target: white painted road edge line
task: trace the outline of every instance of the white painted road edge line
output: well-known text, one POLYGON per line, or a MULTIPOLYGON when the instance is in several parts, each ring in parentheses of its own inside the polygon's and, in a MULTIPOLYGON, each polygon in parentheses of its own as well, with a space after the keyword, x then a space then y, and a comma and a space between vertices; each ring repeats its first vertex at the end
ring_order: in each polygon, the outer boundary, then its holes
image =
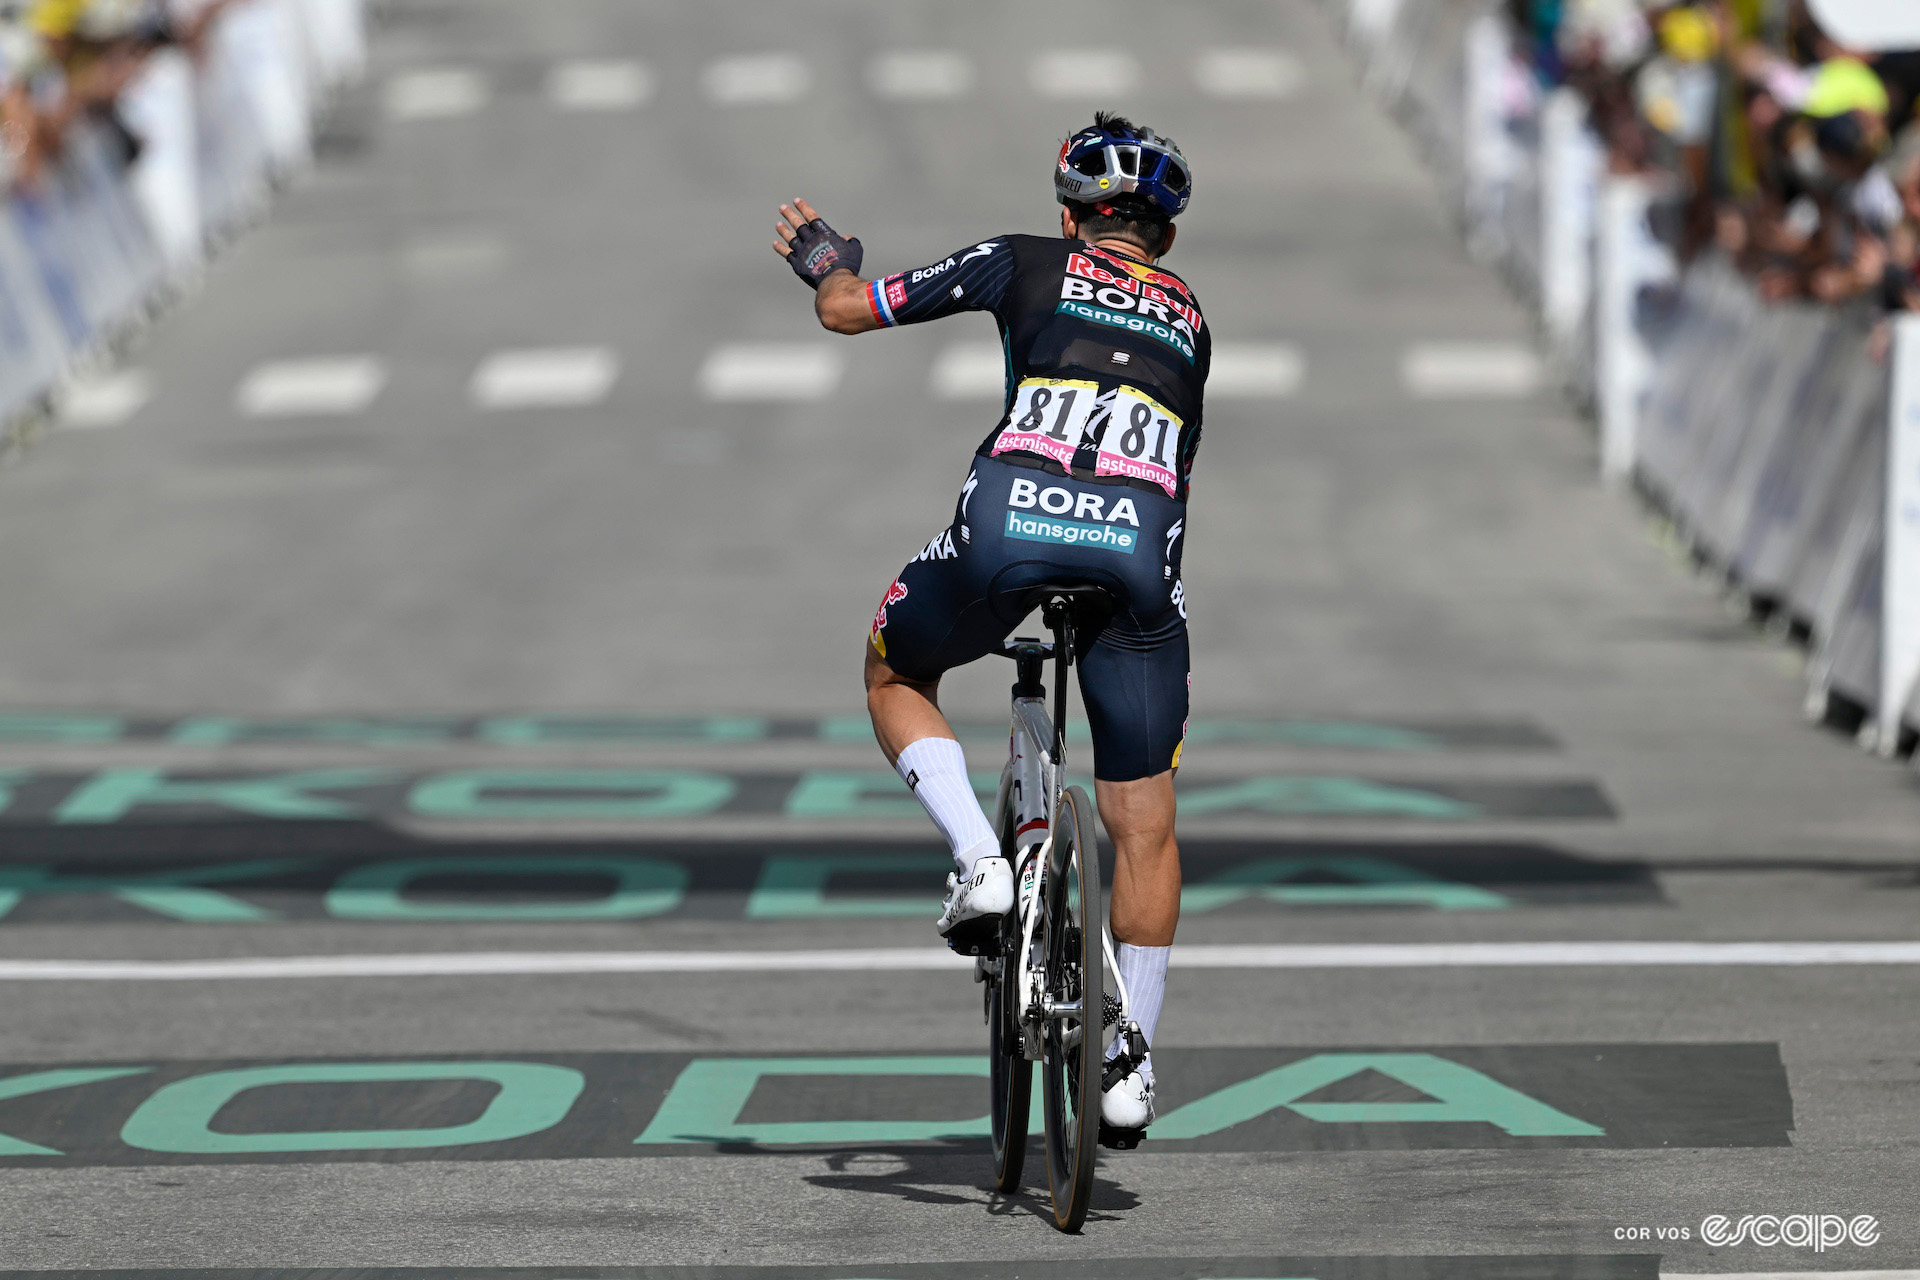
MULTIPOLYGON (((0 981, 167 981, 504 975, 941 970, 965 968, 972 962, 931 944, 925 947, 808 950, 505 952, 323 955, 166 961, 0 959, 0 981)), ((1798 966, 1920 964, 1920 942, 1779 942, 1773 943, 1577 942, 1436 944, 1226 945, 1175 947, 1171 963, 1181 968, 1312 969, 1475 967, 1798 966)))
POLYGON ((1920 1269, 1895 1269, 1891 1270, 1808 1271, 1776 1271, 1752 1273, 1706 1273, 1660 1272, 1661 1280, 1920 1280, 1920 1269))

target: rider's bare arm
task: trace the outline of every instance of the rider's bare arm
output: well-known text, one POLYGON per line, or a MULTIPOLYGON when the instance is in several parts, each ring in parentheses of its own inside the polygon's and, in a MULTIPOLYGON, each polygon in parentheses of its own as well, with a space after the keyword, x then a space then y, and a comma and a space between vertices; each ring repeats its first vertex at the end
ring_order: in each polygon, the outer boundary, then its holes
MULTIPOLYGON (((855 334, 882 327, 867 299, 866 282, 853 269, 831 270, 817 285, 815 311, 823 327, 838 333, 855 334)), ((783 258, 791 259, 799 245, 800 230, 820 217, 807 201, 797 198, 793 203, 780 206, 773 249, 783 258)))
POLYGON ((857 334, 881 328, 868 299, 868 282, 851 271, 841 270, 829 275, 822 283, 816 294, 815 311, 823 327, 836 333, 857 334))
POLYGON ((917 323, 965 311, 1000 311, 1014 270, 1013 251, 1006 237, 977 242, 925 267, 870 281, 859 274, 859 242, 840 240, 804 199, 798 199, 781 207, 773 249, 810 283, 817 279, 815 310, 822 327, 838 333, 855 334, 898 325, 917 323), (839 254, 846 265, 835 268, 827 254, 839 254))

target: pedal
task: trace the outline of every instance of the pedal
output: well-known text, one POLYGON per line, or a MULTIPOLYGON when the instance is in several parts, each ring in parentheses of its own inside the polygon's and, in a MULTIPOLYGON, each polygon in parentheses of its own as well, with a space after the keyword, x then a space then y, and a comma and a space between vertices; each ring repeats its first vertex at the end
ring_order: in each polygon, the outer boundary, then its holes
POLYGON ((1118 1128, 1108 1125, 1103 1119, 1099 1125, 1097 1142, 1099 1146, 1117 1150, 1132 1150, 1138 1147, 1146 1135, 1146 1130, 1142 1128, 1118 1128))
POLYGON ((1003 916, 981 916, 960 923, 944 936, 949 948, 960 955, 978 958, 998 956, 1000 952, 1000 939, 1003 916))

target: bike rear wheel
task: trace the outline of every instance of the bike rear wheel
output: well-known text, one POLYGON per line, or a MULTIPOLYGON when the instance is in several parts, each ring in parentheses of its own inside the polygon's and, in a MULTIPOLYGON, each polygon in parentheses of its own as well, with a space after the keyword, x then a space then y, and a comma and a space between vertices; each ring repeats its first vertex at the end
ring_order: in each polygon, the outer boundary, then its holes
POLYGON ((1042 1057, 1045 1125, 1050 1189, 1057 1228, 1077 1233, 1085 1219, 1091 1200, 1100 1119, 1103 993, 1101 940, 1105 919, 1092 805, 1083 788, 1071 787, 1062 796, 1059 810, 1053 815, 1052 844, 1043 901, 1045 986, 1056 1005, 1056 1015, 1044 1020, 1042 1057))
MULTIPOLYGON (((1002 1193, 1013 1193, 1019 1189, 1026 1154, 1031 1101, 1032 1063, 1022 1054, 1015 983, 1019 942, 1018 911, 1008 913, 1002 929, 998 977, 990 974, 986 984, 986 1014, 989 1030, 991 1122, 995 1186, 1002 1193)), ((1010 855, 1013 817, 1008 801, 1009 784, 1003 779, 998 817, 1003 853, 1010 855)))

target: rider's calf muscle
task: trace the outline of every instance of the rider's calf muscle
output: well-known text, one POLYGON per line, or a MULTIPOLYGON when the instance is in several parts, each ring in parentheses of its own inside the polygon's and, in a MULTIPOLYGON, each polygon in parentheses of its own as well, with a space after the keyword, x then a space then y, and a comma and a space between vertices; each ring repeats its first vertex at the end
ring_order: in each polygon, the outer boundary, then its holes
POLYGON ((1172 944, 1179 916, 1181 881, 1179 853, 1174 831, 1176 805, 1173 787, 1173 770, 1153 777, 1124 782, 1096 781, 1096 794, 1101 815, 1115 848, 1115 868, 1111 896, 1111 926, 1115 940, 1141 946, 1166 946, 1172 944))
POLYGON ((892 671, 870 645, 866 645, 865 674, 868 707, 876 738, 890 764, 897 764, 901 752, 914 742, 931 737, 952 739, 955 735, 938 707, 938 682, 924 683, 909 680, 892 671))

